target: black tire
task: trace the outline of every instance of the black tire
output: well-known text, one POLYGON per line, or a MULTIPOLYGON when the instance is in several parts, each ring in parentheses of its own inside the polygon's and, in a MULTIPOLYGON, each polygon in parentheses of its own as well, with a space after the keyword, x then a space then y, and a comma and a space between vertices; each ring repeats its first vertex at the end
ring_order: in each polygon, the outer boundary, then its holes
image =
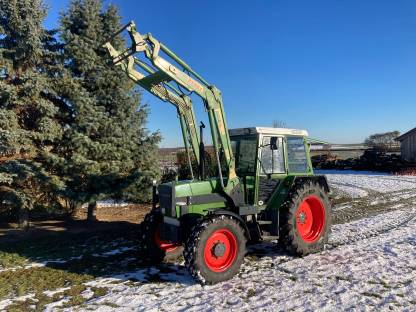
POLYGON ((296 185, 289 194, 287 200, 282 207, 280 215, 279 243, 283 246, 290 252, 295 254, 301 256, 322 251, 328 240, 332 223, 332 210, 330 201, 327 193, 323 187, 319 184, 311 181, 307 181, 296 185), (309 231, 306 222, 306 218, 303 212, 305 202, 308 203, 307 207, 318 207, 315 220, 309 231), (306 230, 301 228, 305 226, 306 230))
POLYGON ((185 265, 192 277, 202 284, 213 284, 230 279, 238 272, 244 259, 246 251, 246 238, 243 230, 238 221, 229 216, 221 215, 203 219, 193 228, 189 237, 185 245, 184 253, 185 265), (226 233, 232 242, 229 249, 225 248, 226 244, 221 244, 219 240, 212 249, 210 254, 206 256, 212 259, 221 259, 225 255, 225 259, 229 260, 224 268, 214 271, 206 260, 205 250, 207 245, 221 232, 226 233), (221 250, 222 247, 223 256, 218 256, 214 255, 213 248, 218 246, 221 250))
POLYGON ((139 254, 140 259, 146 264, 158 264, 165 260, 166 261, 173 261, 181 256, 183 251, 183 247, 179 246, 175 249, 173 251, 167 252, 164 250, 160 249, 156 242, 155 237, 156 232, 163 221, 163 216, 160 210, 153 210, 146 215, 144 220, 141 224, 141 230, 139 238, 139 244, 138 248, 139 254))

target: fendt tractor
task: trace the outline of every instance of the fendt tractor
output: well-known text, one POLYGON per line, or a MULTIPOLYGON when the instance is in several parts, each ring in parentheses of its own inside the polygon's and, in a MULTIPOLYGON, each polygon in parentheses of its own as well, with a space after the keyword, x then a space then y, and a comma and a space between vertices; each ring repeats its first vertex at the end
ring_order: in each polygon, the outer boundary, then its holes
POLYGON ((212 284, 232 278, 239 270, 245 256, 247 243, 256 243, 266 240, 276 240, 290 252, 301 256, 322 250, 329 237, 332 216, 328 183, 324 176, 314 175, 310 159, 307 131, 281 128, 251 127, 228 130, 220 90, 205 80, 173 52, 149 33, 142 36, 136 29, 134 22, 130 22, 112 36, 105 45, 115 65, 121 66, 131 80, 163 101, 171 103, 176 107, 192 179, 161 184, 154 187, 153 208, 142 223, 139 246, 142 259, 156 263, 168 258, 174 258, 183 253, 187 270, 201 284, 212 284), (209 119, 211 138, 215 153, 216 177, 206 177, 204 170, 205 155, 203 137, 203 124, 197 125, 192 100, 197 97, 201 98, 209 119), (130 44, 118 50, 113 44, 115 38, 127 30, 130 44), (198 162, 198 170, 192 170, 192 161, 198 162))

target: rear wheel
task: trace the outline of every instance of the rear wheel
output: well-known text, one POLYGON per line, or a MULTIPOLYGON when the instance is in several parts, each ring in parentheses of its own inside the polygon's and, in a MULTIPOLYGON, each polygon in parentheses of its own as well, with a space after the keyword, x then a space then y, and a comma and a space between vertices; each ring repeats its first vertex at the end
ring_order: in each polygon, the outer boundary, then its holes
POLYGON ((318 252, 323 250, 324 244, 328 241, 332 219, 331 205, 327 194, 324 188, 319 184, 312 182, 306 182, 296 186, 289 196, 289 198, 282 208, 281 215, 279 242, 289 250, 299 255, 306 255, 310 253, 318 252))
POLYGON ((202 220, 199 224, 194 227, 186 243, 184 252, 185 264, 191 275, 202 284, 212 284, 230 279, 238 272, 243 261, 246 250, 246 239, 244 233, 238 222, 231 217, 222 215, 217 217, 202 220))
POLYGON ((160 234, 160 227, 163 220, 163 216, 159 210, 153 210, 145 216, 145 218, 141 225, 141 234, 139 238, 139 250, 141 258, 144 262, 154 264, 160 263, 164 260, 174 260, 181 256, 183 249, 180 244, 177 244, 162 240, 160 234))

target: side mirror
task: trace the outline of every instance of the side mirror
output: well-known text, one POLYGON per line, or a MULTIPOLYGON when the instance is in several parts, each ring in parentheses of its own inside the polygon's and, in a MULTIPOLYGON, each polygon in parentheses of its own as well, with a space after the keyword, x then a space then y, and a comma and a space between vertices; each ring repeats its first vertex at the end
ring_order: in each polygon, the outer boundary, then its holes
POLYGON ((270 149, 273 150, 278 150, 278 138, 276 137, 271 137, 270 140, 270 149))

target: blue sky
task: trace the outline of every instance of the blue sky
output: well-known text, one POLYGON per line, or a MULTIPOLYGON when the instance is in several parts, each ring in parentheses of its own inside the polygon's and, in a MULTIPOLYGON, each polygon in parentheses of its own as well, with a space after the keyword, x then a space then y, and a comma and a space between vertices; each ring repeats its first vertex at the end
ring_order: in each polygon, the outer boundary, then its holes
MULTIPOLYGON (((372 133, 394 130, 404 132, 416 126, 416 0, 351 0, 347 1, 335 0, 295 0, 223 1, 219 0, 203 1, 175 1, 169 0, 145 1, 112 0, 118 6, 124 21, 134 20, 140 32, 145 33, 150 32, 179 55, 209 82, 217 86, 222 92, 229 128, 252 126, 271 126, 274 119, 282 121, 289 127, 307 129, 312 137, 335 143, 354 143, 361 142, 372 133)), ((148 126, 151 130, 160 130, 163 136, 162 147, 182 146, 179 123, 174 108, 144 93, 143 99, 151 108, 148 126)), ((46 22, 46 27, 57 27, 59 12, 68 6, 69 1, 46 0, 50 8, 50 13, 46 22)), ((200 102, 196 102, 197 118, 206 122, 207 118, 200 102)))

